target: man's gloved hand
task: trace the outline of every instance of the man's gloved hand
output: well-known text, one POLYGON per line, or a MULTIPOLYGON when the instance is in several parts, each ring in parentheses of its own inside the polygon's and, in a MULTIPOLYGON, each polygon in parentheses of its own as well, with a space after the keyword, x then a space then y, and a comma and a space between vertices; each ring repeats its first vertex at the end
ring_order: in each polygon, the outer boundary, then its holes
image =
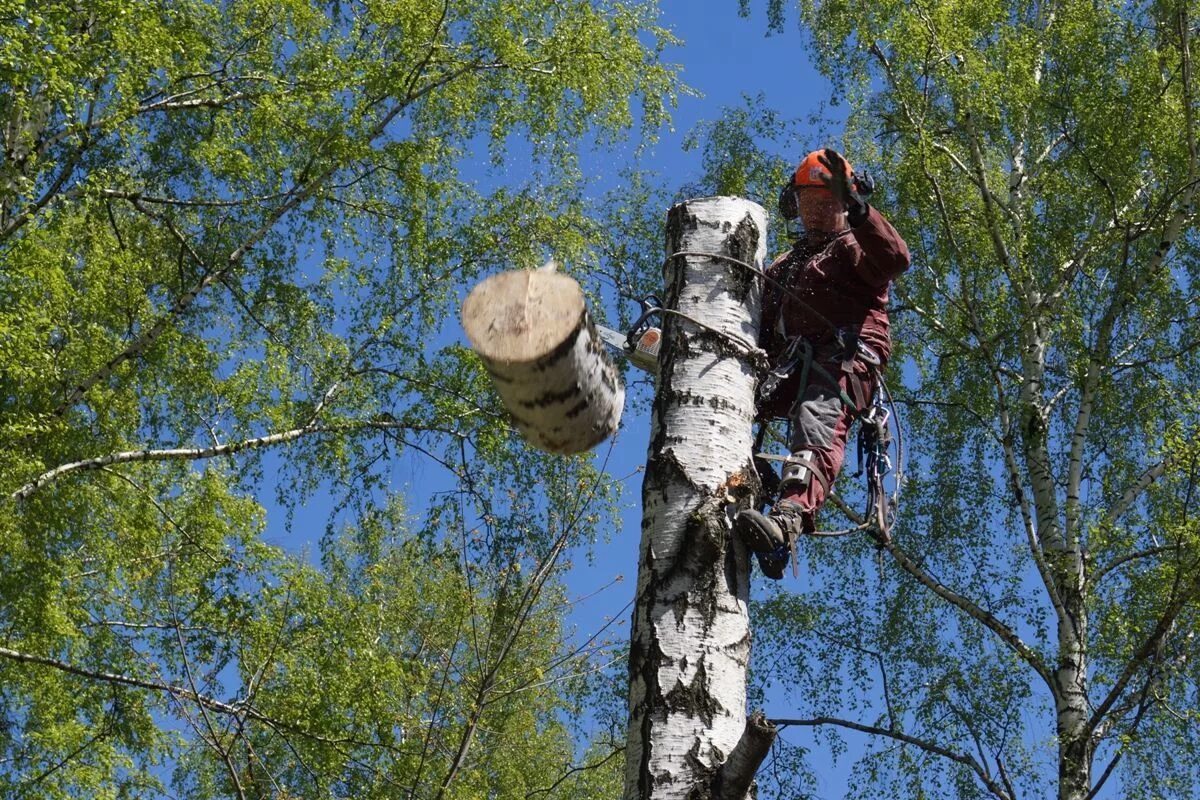
POLYGON ((836 201, 841 203, 848 212, 848 222, 853 228, 866 219, 868 208, 864 195, 874 188, 872 180, 868 177, 861 183, 857 180, 852 184, 849 178, 850 172, 847 162, 838 152, 830 148, 826 148, 818 160, 830 173, 830 177, 821 176, 836 201), (869 190, 864 184, 870 184, 869 190))

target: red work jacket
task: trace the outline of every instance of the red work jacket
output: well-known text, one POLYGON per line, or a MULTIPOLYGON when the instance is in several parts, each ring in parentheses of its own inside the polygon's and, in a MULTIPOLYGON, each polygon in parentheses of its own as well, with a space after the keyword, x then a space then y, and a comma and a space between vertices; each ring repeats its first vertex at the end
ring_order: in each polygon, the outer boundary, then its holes
MULTIPOLYGON (((793 338, 801 335, 812 343, 821 362, 840 363, 843 355, 836 352, 833 327, 856 334, 886 363, 891 351, 890 326, 887 310, 889 283, 908 268, 910 261, 907 245, 893 226, 874 208, 869 206, 867 217, 858 225, 828 241, 818 242, 802 239, 767 268, 767 275, 790 290, 791 295, 769 280, 765 284, 759 344, 768 353, 773 367, 778 365, 793 338)), ((798 374, 794 374, 775 391, 764 411, 773 416, 785 413, 800 389, 798 374)))

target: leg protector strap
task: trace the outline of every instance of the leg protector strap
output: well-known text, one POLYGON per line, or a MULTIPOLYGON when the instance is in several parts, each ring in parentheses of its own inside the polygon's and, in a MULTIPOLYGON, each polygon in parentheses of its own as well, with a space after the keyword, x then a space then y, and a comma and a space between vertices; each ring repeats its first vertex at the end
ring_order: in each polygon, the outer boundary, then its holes
POLYGON ((811 480, 815 479, 825 492, 828 493, 828 481, 816 465, 813 451, 805 449, 794 453, 785 460, 782 472, 782 477, 779 488, 780 496, 794 489, 804 491, 808 486, 811 480))

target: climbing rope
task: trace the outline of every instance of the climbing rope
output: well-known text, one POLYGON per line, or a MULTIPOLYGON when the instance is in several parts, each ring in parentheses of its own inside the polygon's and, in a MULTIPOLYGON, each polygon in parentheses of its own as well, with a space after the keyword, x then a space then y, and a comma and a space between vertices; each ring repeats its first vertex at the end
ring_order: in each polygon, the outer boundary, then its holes
POLYGON ((796 293, 781 282, 771 277, 763 270, 747 262, 723 254, 692 251, 678 251, 668 256, 663 267, 672 260, 679 257, 699 257, 727 261, 759 276, 786 294, 814 318, 828 328, 833 334, 836 341, 843 343, 843 332, 827 318, 806 302, 796 293))
POLYGON ((673 309, 658 307, 656 312, 680 317, 717 336, 725 339, 742 351, 749 357, 755 360, 765 360, 765 353, 755 345, 742 338, 728 332, 719 330, 700 321, 691 316, 673 309))

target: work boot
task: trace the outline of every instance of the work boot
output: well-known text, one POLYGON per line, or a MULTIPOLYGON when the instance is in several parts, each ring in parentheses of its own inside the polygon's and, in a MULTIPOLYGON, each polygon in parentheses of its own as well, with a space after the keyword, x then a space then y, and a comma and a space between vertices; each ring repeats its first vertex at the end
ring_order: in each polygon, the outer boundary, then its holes
POLYGON ((765 515, 753 509, 744 510, 738 513, 733 522, 734 531, 756 556, 761 570, 769 578, 776 580, 781 579, 790 556, 790 541, 806 532, 805 514, 798 504, 788 501, 781 501, 775 505, 771 512, 765 515))

